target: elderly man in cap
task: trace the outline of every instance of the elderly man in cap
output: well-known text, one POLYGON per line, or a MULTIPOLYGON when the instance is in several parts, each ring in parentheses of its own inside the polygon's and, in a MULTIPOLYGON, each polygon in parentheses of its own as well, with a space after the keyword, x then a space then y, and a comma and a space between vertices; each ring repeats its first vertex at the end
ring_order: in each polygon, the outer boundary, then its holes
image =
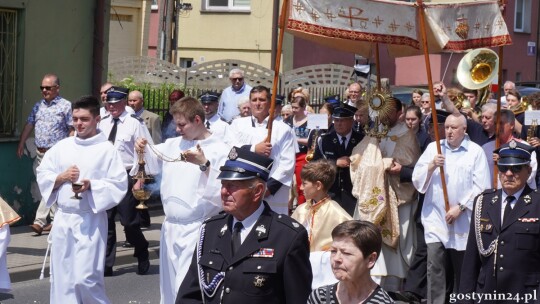
MULTIPOLYGON (((107 91, 107 109, 109 114, 102 118, 99 124, 100 128, 119 152, 125 169, 128 173, 133 168, 133 160, 136 156, 134 147, 136 138, 145 138, 153 145, 152 139, 142 119, 133 114, 128 114, 126 109, 128 89, 114 86, 107 91)), ((108 231, 107 246, 105 266, 105 276, 112 276, 114 263, 116 254, 116 240, 115 217, 117 213, 120 217, 120 221, 124 228, 127 241, 134 246, 135 251, 134 255, 138 260, 138 274, 144 274, 148 272, 150 264, 149 260, 148 243, 141 231, 140 224, 140 215, 138 211, 135 207, 138 203, 134 197, 132 191, 128 191, 126 195, 120 203, 115 207, 107 211, 108 215, 108 231)), ((134 182, 130 175, 128 182, 128 189, 132 189, 134 182)))
POLYGON ((494 152, 499 154, 498 166, 502 189, 488 189, 476 198, 473 213, 461 276, 459 292, 465 296, 470 296, 463 302, 478 303, 516 303, 520 300, 524 302, 537 303, 540 292, 540 203, 540 194, 527 185, 527 180, 532 170, 530 166, 532 147, 512 140, 494 152))
MULTIPOLYGON (((161 303, 166 304, 174 302, 180 285, 186 274, 198 237, 197 233, 204 220, 221 212, 220 193, 220 184, 216 177, 220 174, 219 167, 224 164, 230 147, 224 143, 222 135, 211 132, 205 127, 205 113, 207 109, 197 100, 191 97, 185 97, 182 102, 176 103, 172 106, 170 111, 177 123, 179 136, 151 148, 147 147, 145 152, 146 164, 146 171, 153 174, 162 173, 162 178, 160 182, 161 196, 165 217, 161 230, 160 245, 160 285, 161 303), (179 155, 180 152, 184 161, 169 161, 179 155)), ((137 139, 136 148, 140 151, 146 147, 146 139, 137 139)), ((228 126, 224 121, 218 121, 228 126)))
POLYGON ((427 248, 427 295, 428 303, 448 303, 450 293, 457 288, 467 240, 474 198, 490 186, 489 170, 485 154, 480 146, 471 141, 465 134, 466 126, 466 117, 460 114, 452 114, 445 120, 445 139, 440 141, 442 154, 438 154, 435 142, 430 143, 425 151, 420 157, 413 171, 412 180, 415 187, 420 193, 425 193, 421 216, 427 248), (439 166, 444 168, 448 198, 449 209, 446 211, 439 166))
POLYGON ((333 130, 320 136, 315 147, 313 160, 322 159, 322 158, 334 161, 337 167, 337 173, 335 181, 329 192, 338 203, 353 217, 356 206, 356 200, 352 194, 352 186, 350 170, 351 159, 350 158, 353 148, 362 140, 363 135, 357 132, 352 129, 354 121, 353 117, 357 108, 344 104, 335 109, 332 115, 334 121, 333 130))
POLYGON ((224 141, 228 144, 232 142, 232 134, 230 130, 230 125, 222 120, 217 113, 219 98, 220 94, 216 92, 212 91, 207 91, 199 96, 199 101, 200 100, 204 109, 205 117, 205 127, 224 141))
POLYGON ((266 191, 266 183, 270 175, 273 160, 252 152, 245 148, 234 148, 229 152, 229 158, 220 169, 222 205, 225 212, 205 221, 200 231, 199 242, 187 275, 181 285, 176 300, 176 304, 202 303, 306 303, 311 290, 312 274, 309 258, 309 244, 306 230, 303 226, 286 215, 274 213, 263 199, 266 191))

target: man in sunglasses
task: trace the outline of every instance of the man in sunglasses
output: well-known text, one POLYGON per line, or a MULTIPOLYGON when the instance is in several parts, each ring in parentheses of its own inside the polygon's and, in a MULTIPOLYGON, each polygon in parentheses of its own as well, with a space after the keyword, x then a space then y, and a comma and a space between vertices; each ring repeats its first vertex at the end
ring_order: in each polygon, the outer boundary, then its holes
MULTIPOLYGON (((32 131, 35 130, 36 157, 33 164, 34 171, 38 167, 46 152, 54 145, 61 140, 73 134, 72 110, 70 101, 59 96, 60 88, 60 81, 57 75, 51 74, 46 74, 43 79, 39 88, 43 98, 34 105, 21 134, 19 144, 17 150, 17 155, 20 159, 24 153, 26 142, 32 131)), ((41 235, 43 231, 51 231, 52 223, 47 225, 47 217, 50 212, 51 222, 57 205, 47 208, 45 202, 41 200, 37 209, 35 221, 30 227, 37 235, 41 235)))
POLYGON ((421 193, 425 193, 421 216, 427 248, 427 303, 449 303, 450 292, 456 291, 459 284, 460 272, 467 242, 474 198, 483 191, 490 187, 489 170, 485 154, 480 146, 471 141, 465 133, 467 124, 465 116, 458 114, 452 114, 447 117, 444 123, 445 129, 445 139, 441 141, 441 155, 437 151, 435 142, 430 143, 425 151, 420 157, 414 169, 412 179, 415 188, 421 193), (449 207, 446 211, 443 193, 440 166, 444 169, 446 190, 449 207))
POLYGON ((459 292, 470 295, 471 303, 480 303, 479 295, 483 295, 482 303, 515 303, 517 299, 524 302, 537 303, 540 287, 540 194, 527 185, 527 180, 532 170, 530 165, 532 152, 535 148, 513 140, 494 152, 500 155, 497 163, 502 189, 497 190, 491 189, 485 191, 476 198, 464 260, 459 292), (474 291, 477 298, 471 298, 474 291))
POLYGON ((229 123, 236 117, 240 114, 238 107, 238 101, 241 97, 245 96, 249 97, 250 92, 252 87, 244 82, 244 71, 240 69, 232 69, 229 73, 229 80, 231 81, 231 85, 223 90, 221 97, 219 101, 218 114, 221 118, 223 120, 229 123))

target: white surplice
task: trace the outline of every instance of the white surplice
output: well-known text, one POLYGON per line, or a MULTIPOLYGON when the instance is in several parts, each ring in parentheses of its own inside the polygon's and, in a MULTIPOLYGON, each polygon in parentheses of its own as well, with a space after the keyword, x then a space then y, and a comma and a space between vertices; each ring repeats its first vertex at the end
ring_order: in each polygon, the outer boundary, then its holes
POLYGON ((165 219, 162 225, 160 241, 160 291, 162 304, 174 303, 180 285, 188 270, 199 234, 198 232, 203 221, 208 218, 217 214, 222 208, 220 192, 222 183, 217 178, 220 172, 219 167, 223 166, 231 147, 224 143, 222 139, 213 133, 211 136, 203 140, 187 140, 182 137, 169 138, 162 144, 152 147, 161 154, 175 159, 180 153, 189 149, 194 150, 198 144, 210 162, 207 172, 201 171, 198 165, 187 162, 167 162, 159 160, 151 148, 146 147, 145 159, 147 164, 146 169, 149 174, 163 173, 160 184, 161 198, 165 215, 165 219))
POLYGON ((116 206, 124 196, 127 190, 127 175, 121 157, 102 131, 88 139, 81 139, 75 136, 60 141, 47 152, 37 170, 37 182, 48 208, 55 202, 59 203, 55 217, 55 223, 49 237, 52 242, 51 253, 51 288, 50 303, 110 303, 104 289, 104 271, 107 229, 107 217, 106 210, 116 206), (89 179, 91 184, 90 189, 79 194, 83 199, 74 199, 71 183, 64 183, 54 190, 54 186, 57 176, 67 170, 71 165, 76 165, 80 171, 80 180, 89 179))
MULTIPOLYGON (((297 143, 293 129, 281 121, 274 121, 272 127, 271 139, 272 149, 270 156, 274 162, 269 176, 282 184, 277 192, 265 198, 273 211, 282 214, 288 214, 288 205, 290 189, 294 172, 297 143)), ((234 138, 234 145, 240 147, 244 145, 251 145, 253 152, 255 145, 264 141, 268 134, 267 124, 268 116, 261 125, 254 122, 256 119, 251 116, 234 119, 230 127, 234 138)))
POLYGON ((446 213, 439 168, 435 169, 431 176, 428 175, 428 167, 437 153, 436 142, 430 143, 418 161, 413 172, 412 180, 417 190, 421 193, 425 193, 425 197, 421 215, 426 243, 442 243, 446 249, 455 249, 461 251, 465 250, 468 237, 474 198, 483 191, 490 187, 489 169, 485 154, 481 147, 469 140, 467 136, 457 149, 451 149, 445 140, 441 140, 441 153, 445 157, 444 166, 449 206, 454 207, 459 203, 466 206, 466 210, 460 215, 452 225, 447 224, 445 218, 446 213))

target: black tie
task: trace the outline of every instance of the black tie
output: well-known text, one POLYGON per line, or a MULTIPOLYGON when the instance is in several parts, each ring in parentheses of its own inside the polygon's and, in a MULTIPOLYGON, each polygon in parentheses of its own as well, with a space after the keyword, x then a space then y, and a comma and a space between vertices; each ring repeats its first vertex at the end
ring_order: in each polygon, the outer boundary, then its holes
POLYGON ((242 222, 236 222, 233 229, 232 238, 232 244, 233 254, 235 254, 238 250, 241 245, 241 230, 243 229, 243 225, 242 222))
POLYGON ((506 206, 504 210, 503 223, 505 223, 511 212, 513 210, 511 206, 511 201, 512 203, 515 199, 515 197, 513 196, 507 196, 506 201, 506 206))
POLYGON ((347 137, 343 136, 341 138, 341 145, 342 151, 345 151, 346 149, 346 138, 347 137))
POLYGON ((114 144, 117 132, 117 124, 119 120, 119 118, 113 118, 113 121, 114 123, 108 138, 109 141, 114 144))
POLYGON ((206 128, 209 129, 210 129, 210 125, 209 121, 206 121, 206 128))

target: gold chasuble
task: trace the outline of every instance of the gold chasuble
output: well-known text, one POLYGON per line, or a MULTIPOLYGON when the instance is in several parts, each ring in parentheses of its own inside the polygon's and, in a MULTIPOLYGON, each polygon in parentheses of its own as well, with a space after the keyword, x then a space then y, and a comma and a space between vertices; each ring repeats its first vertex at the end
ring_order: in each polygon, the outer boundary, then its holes
POLYGON ((291 217, 304 225, 304 226, 308 232, 311 252, 320 251, 327 251, 332 243, 331 232, 336 226, 344 222, 352 219, 350 215, 336 202, 327 197, 316 203, 312 200, 298 206, 291 217))
POLYGON ((381 227, 381 231, 384 243, 393 248, 396 248, 399 237, 399 222, 397 208, 398 204, 396 195, 393 189, 389 186, 389 182, 384 171, 391 166, 391 159, 387 159, 383 160, 379 147, 378 138, 367 136, 352 150, 350 170, 353 187, 352 194, 359 200, 355 211, 354 218, 371 222, 381 227))

